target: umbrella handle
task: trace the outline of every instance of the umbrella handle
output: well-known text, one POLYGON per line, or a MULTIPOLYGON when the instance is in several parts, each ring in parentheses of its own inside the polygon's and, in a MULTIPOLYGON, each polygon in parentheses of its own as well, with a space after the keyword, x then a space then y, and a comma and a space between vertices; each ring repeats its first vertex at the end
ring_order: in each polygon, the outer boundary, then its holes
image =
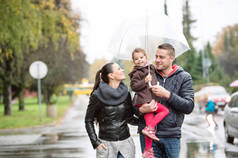
POLYGON ((153 86, 152 85, 150 80, 148 83, 149 87, 153 86))
MULTIPOLYGON (((150 65, 148 65, 148 74, 150 74, 150 65)), ((151 81, 148 82, 149 86, 152 86, 151 81)))

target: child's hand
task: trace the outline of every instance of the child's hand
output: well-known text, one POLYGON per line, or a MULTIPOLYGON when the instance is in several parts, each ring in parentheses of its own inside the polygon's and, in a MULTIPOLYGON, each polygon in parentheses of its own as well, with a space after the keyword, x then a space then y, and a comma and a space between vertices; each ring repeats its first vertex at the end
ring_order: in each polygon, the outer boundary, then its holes
POLYGON ((145 78, 145 83, 151 82, 152 81, 152 77, 149 73, 145 78))

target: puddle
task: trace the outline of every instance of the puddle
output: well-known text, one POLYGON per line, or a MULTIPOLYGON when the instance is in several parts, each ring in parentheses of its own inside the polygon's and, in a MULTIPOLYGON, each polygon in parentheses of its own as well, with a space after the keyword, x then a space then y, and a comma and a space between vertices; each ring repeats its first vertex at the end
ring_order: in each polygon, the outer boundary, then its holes
POLYGON ((213 143, 213 141, 209 142, 192 142, 186 143, 186 158, 226 158, 226 156, 224 152, 224 149, 222 148, 217 144, 213 143))
POLYGON ((79 145, 83 143, 80 141, 81 135, 73 132, 69 133, 61 132, 63 133, 48 133, 44 134, 37 140, 34 143, 28 144, 5 146, 1 146, 0 153, 0 157, 16 158, 48 158, 55 157, 53 158, 70 157, 78 157, 78 158, 82 157, 82 153, 86 153, 85 148, 79 145))

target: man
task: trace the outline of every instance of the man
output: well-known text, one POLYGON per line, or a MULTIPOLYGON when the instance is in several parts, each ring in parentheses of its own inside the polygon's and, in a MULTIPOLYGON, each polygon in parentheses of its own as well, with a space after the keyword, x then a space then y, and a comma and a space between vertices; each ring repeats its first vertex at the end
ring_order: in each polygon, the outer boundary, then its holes
MULTIPOLYGON (((156 53, 156 57, 155 61, 157 70, 157 75, 158 81, 160 85, 151 86, 152 91, 159 99, 155 100, 166 106, 169 110, 169 115, 164 118, 156 127, 156 135, 161 140, 157 142, 154 141, 152 145, 153 146, 154 154, 156 158, 166 157, 171 158, 179 158, 180 150, 181 127, 184 119, 184 114, 188 114, 191 113, 194 107, 194 93, 191 75, 183 70, 182 68, 176 65, 172 65, 175 58, 175 51, 173 47, 169 44, 163 44, 158 47, 156 53)), ((149 104, 145 104, 138 109, 140 113, 145 113, 154 111, 156 109, 156 105, 153 101, 149 104)), ((141 147, 143 152, 145 146, 144 137, 141 133, 141 131, 144 127, 144 122, 143 117, 140 117, 140 122, 139 127, 141 147)))

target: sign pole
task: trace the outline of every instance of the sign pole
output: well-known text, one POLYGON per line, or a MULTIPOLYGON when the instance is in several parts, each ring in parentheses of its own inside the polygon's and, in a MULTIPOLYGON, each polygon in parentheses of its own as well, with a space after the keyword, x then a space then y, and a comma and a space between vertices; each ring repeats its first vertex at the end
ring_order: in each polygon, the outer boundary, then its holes
POLYGON ((39 108, 39 112, 40 122, 42 120, 42 116, 41 103, 41 82, 39 78, 38 80, 38 94, 39 108))
POLYGON ((41 122, 42 120, 42 112, 41 97, 41 79, 45 77, 47 73, 48 70, 46 64, 40 61, 36 61, 31 64, 29 69, 30 73, 33 78, 37 79, 38 85, 38 96, 39 112, 39 118, 41 122))
POLYGON ((39 115, 40 121, 42 121, 42 117, 41 102, 41 83, 40 79, 41 81, 40 76, 40 67, 38 63, 37 65, 37 70, 38 80, 37 78, 38 82, 38 95, 39 109, 39 115))

